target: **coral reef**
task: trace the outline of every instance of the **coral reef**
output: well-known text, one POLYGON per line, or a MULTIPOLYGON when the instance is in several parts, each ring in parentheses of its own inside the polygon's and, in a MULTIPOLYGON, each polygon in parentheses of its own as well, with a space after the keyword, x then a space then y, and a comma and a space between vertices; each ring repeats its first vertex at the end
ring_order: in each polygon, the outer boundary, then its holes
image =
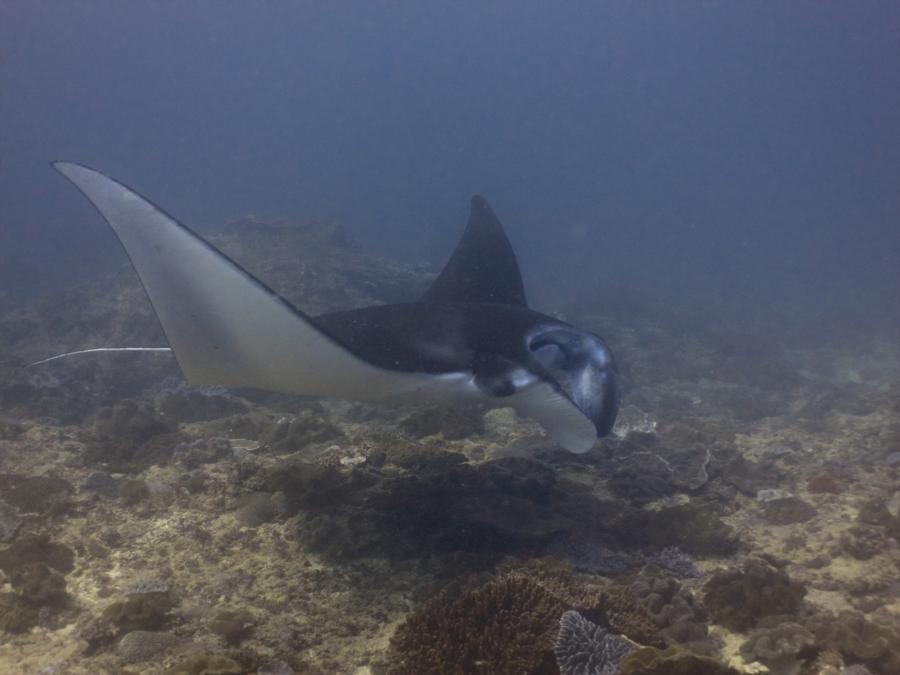
POLYGON ((685 644, 694 642, 693 651, 710 651, 710 646, 699 644, 707 640, 708 632, 705 613, 695 601, 693 595, 675 579, 665 576, 659 576, 643 573, 632 582, 629 587, 649 614, 664 636, 671 642, 685 644))
POLYGON ((782 498, 771 499, 764 502, 764 519, 771 525, 788 525, 807 522, 816 516, 817 510, 810 504, 794 496, 786 496, 782 498))
POLYGON ((401 421, 398 425, 400 429, 413 438, 418 439, 440 433, 447 440, 458 440, 485 433, 485 425, 483 417, 478 410, 461 408, 452 406, 429 406, 413 412, 401 421))
POLYGON ((697 555, 729 555, 735 552, 738 543, 732 529, 714 514, 709 513, 694 505, 687 504, 668 507, 656 511, 634 510, 624 513, 616 529, 623 533, 625 543, 637 546, 649 541, 658 546, 676 546, 689 553, 697 555))
MULTIPOLYGON (((614 637, 648 645, 622 661, 624 673, 731 673, 718 658, 755 670, 804 675, 895 675, 897 664, 900 538, 899 359, 859 331, 854 345, 803 345, 772 344, 784 325, 724 331, 705 316, 615 292, 600 303, 557 308, 610 339, 620 359, 624 406, 614 435, 581 456, 563 452, 508 410, 421 408, 394 409, 241 390, 186 386, 169 355, 114 355, 55 361, 40 369, 0 368, 0 673, 331 673, 526 672, 547 675, 561 671, 554 652, 562 615, 574 625, 586 669, 597 646, 614 637)), ((313 314, 417 296, 432 275, 427 269, 374 260, 326 224, 276 226, 249 220, 216 236, 223 250, 273 282, 275 291, 313 314)), ((58 298, 5 306, 0 317, 3 363, 22 363, 84 344, 162 344, 163 337, 133 271, 127 269, 64 291, 58 298)))
POLYGON ((764 619, 759 626, 752 631, 741 647, 741 654, 746 662, 758 661, 766 665, 774 675, 789 675, 798 671, 804 658, 814 653, 815 637, 809 630, 796 622, 764 619))
POLYGON ((739 632, 752 628, 765 616, 780 614, 792 614, 799 609, 807 590, 801 585, 791 580, 787 574, 761 558, 749 558, 739 567, 718 571, 704 584, 704 603, 714 621, 739 632))
POLYGON ((886 618, 881 620, 869 618, 858 612, 852 611, 844 611, 837 615, 818 614, 807 620, 806 627, 815 637, 818 645, 824 649, 838 649, 850 663, 861 662, 877 673, 888 675, 900 672, 900 620, 886 618))
POLYGON ((668 546, 647 556, 647 562, 676 577, 684 579, 692 579, 701 578, 703 574, 696 565, 690 556, 675 546, 668 546))
POLYGON ((260 434, 259 441, 276 452, 283 453, 299 451, 311 444, 332 442, 344 437, 343 431, 324 416, 310 410, 304 410, 293 417, 281 417, 260 434))
POLYGON ((431 673, 437 674, 482 671, 501 675, 533 672, 552 655, 559 618, 565 609, 561 601, 527 577, 510 575, 481 584, 467 586, 456 598, 444 594, 418 608, 397 630, 391 642, 397 659, 389 671, 396 674, 431 673))
POLYGON ((39 513, 49 515, 55 515, 66 511, 69 507, 69 498, 74 492, 73 486, 65 479, 52 476, 29 476, 14 474, 0 474, 0 493, 8 504, 17 508, 20 513, 39 513))
POLYGON ((713 659, 689 653, 674 647, 670 647, 663 651, 648 647, 636 650, 624 659, 619 672, 623 675, 739 675, 738 671, 722 664, 713 659))
POLYGON ((14 537, 22 522, 18 515, 17 511, 11 506, 0 499, 0 543, 8 542, 14 537))
POLYGON ((589 621, 576 611, 571 610, 564 612, 559 622, 559 632, 553 650, 561 675, 616 675, 622 661, 634 648, 629 642, 610 634, 604 629, 589 621))

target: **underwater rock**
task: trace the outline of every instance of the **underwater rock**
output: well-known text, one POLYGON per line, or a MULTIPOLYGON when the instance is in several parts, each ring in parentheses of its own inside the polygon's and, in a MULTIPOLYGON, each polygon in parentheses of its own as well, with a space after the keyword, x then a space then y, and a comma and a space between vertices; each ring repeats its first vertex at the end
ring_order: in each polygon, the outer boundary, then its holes
POLYGON ((846 553, 859 560, 868 560, 885 549, 887 545, 883 529, 876 526, 859 523, 842 532, 840 536, 840 546, 846 553))
POLYGON ((304 410, 294 417, 284 417, 280 418, 261 433, 259 439, 262 444, 269 446, 275 453, 286 453, 298 451, 313 443, 325 443, 344 438, 344 434, 342 430, 330 422, 324 414, 320 415, 308 410, 304 410))
POLYGON ((663 651, 650 647, 646 647, 634 651, 623 660, 620 670, 620 675, 741 675, 738 671, 720 663, 714 659, 690 653, 676 647, 669 647, 663 651))
POLYGON ((16 593, 0 592, 0 630, 13 634, 24 633, 37 625, 39 618, 39 610, 27 602, 16 593))
POLYGON ((162 632, 135 630, 124 635, 119 642, 116 649, 119 656, 125 663, 130 664, 148 661, 159 661, 174 649, 183 643, 182 639, 168 632, 162 632))
POLYGON ((559 621, 559 632, 553 650, 561 675, 617 675, 621 661, 635 648, 629 642, 611 634, 603 628, 586 619, 576 611, 570 610, 563 613, 559 621))
POLYGON ((4 550, 0 552, 0 567, 8 576, 27 566, 37 563, 42 563, 63 574, 67 574, 74 569, 75 554, 68 546, 50 541, 49 536, 29 534, 18 538, 14 541, 4 550))
POLYGON ((255 624, 254 616, 247 609, 221 609, 216 612, 208 625, 210 631, 224 639, 226 643, 237 644, 251 633, 255 624))
POLYGON ((635 570, 643 564, 644 558, 638 553, 633 554, 609 550, 600 543, 593 542, 583 537, 577 537, 565 533, 553 538, 545 553, 567 561, 577 571, 609 577, 618 577, 635 570))
POLYGON ((110 475, 104 472, 95 471, 86 477, 79 485, 79 489, 83 492, 92 492, 99 495, 110 498, 114 498, 118 496, 119 492, 119 486, 117 481, 110 475))
POLYGON ((455 596, 444 593, 420 606, 399 626, 391 641, 394 659, 388 671, 393 674, 431 673, 437 675, 448 675, 465 672, 487 672, 498 675, 516 675, 533 672, 543 664, 553 660, 552 650, 558 629, 558 621, 565 608, 562 602, 538 584, 524 576, 512 575, 494 579, 482 584, 470 584, 455 596))
POLYGON ((170 612, 175 608, 175 603, 168 593, 153 592, 128 596, 125 600, 112 603, 103 611, 101 620, 115 629, 116 634, 122 634, 136 630, 153 631, 164 627, 170 620, 170 612))
MULTIPOLYGON (((256 671, 257 675, 295 675, 295 671, 289 664, 281 660, 277 659, 268 662, 260 666, 256 671)), ((310 675, 314 675, 311 671, 310 675)))
POLYGON ((900 622, 895 618, 884 617, 880 619, 868 618, 859 612, 847 610, 837 615, 819 614, 813 616, 806 621, 806 626, 816 637, 818 645, 823 649, 830 648, 837 649, 850 661, 861 662, 878 673, 885 675, 900 673, 900 622))
POLYGON ((398 426, 405 433, 413 438, 418 439, 440 433, 445 440, 460 440, 485 433, 485 422, 480 410, 455 406, 429 406, 413 412, 401 421, 398 426))
POLYGON ((159 434, 173 431, 173 427, 159 416, 156 410, 145 402, 131 399, 126 399, 99 411, 94 421, 94 430, 98 437, 112 441, 127 441, 139 444, 145 442, 159 434))
POLYGON ((765 502, 763 506, 763 517, 766 522, 772 525, 788 525, 801 523, 809 521, 817 515, 817 510, 810 504, 794 496, 780 498, 775 498, 765 502))
POLYGON ((64 479, 51 476, 27 476, 16 474, 0 474, 0 493, 5 501, 14 506, 22 513, 39 513, 45 515, 59 515, 69 509, 69 498, 74 493, 74 489, 70 483, 64 479))
POLYGON ((608 480, 609 489, 617 496, 638 505, 649 503, 670 494, 675 491, 675 486, 672 480, 673 473, 669 464, 659 456, 653 453, 642 452, 630 455, 623 459, 608 480))
POLYGON ((784 472, 770 459, 759 462, 753 462, 738 454, 722 468, 722 480, 735 488, 746 496, 755 497, 760 490, 768 488, 774 484, 778 484, 784 477, 784 472))
POLYGON ((176 425, 161 417, 153 407, 144 402, 126 399, 110 407, 102 408, 95 416, 93 426, 81 435, 86 444, 82 459, 86 466, 99 465, 111 472, 137 473, 152 465, 166 462, 170 459, 174 449, 184 438, 177 431, 176 425))
POLYGON ((166 669, 162 671, 162 675, 243 675, 245 671, 243 667, 234 660, 223 654, 209 653, 191 655, 166 669))
POLYGON ((796 613, 800 608, 807 589, 792 580, 786 573, 760 558, 748 558, 741 567, 717 571, 704 586, 704 604, 715 622, 721 624, 734 631, 741 632, 753 627, 765 616, 796 613))
POLYGON ((127 505, 134 505, 150 497, 150 491, 147 483, 142 480, 134 479, 127 479, 122 481, 120 488, 120 495, 123 503, 127 505))
POLYGON ((478 467, 478 471, 495 487, 502 493, 526 499, 542 505, 549 505, 556 482, 557 475, 554 469, 538 461, 532 459, 512 457, 486 462, 478 467))
POLYGON ((272 494, 261 492, 255 492, 240 496, 238 500, 238 507, 234 513, 236 519, 243 525, 249 527, 256 527, 265 523, 278 521, 284 519, 288 513, 288 507, 286 499, 283 493, 272 494))
POLYGON ((810 479, 807 483, 807 488, 810 493, 821 494, 840 494, 843 489, 838 479, 833 475, 827 471, 818 474, 810 479))
POLYGON ((895 539, 900 540, 900 515, 891 513, 885 500, 876 498, 869 500, 862 504, 859 510, 858 517, 859 522, 864 524, 884 527, 887 534, 895 539))
POLYGON ((467 457, 463 454, 424 446, 413 443, 397 443, 386 449, 385 462, 405 469, 415 474, 436 473, 442 473, 467 461, 467 457))
POLYGON ((814 635, 800 624, 789 621, 772 621, 770 626, 764 618, 760 626, 753 630, 741 647, 741 653, 745 661, 749 663, 755 661, 765 664, 774 675, 794 673, 798 671, 803 659, 800 657, 813 653, 816 640, 814 635))
POLYGON ((787 490, 775 488, 777 489, 762 489, 757 491, 756 497, 757 501, 764 503, 793 498, 795 495, 787 490))
POLYGON ((144 577, 136 579, 125 586, 124 591, 125 595, 141 595, 155 593, 159 593, 164 594, 169 592, 170 588, 169 584, 160 579, 152 577, 144 577))
MULTIPOLYGON (((0 439, 13 440, 24 433, 25 428, 21 424, 8 420, 0 419, 0 439)), ((0 399, 2 399, 2 393, 0 393, 0 399)))
POLYGON ((728 556, 736 551, 738 542, 732 528, 713 514, 691 504, 685 504, 668 507, 655 511, 635 509, 625 513, 616 524, 615 528, 627 545, 638 547, 646 547, 648 543, 658 547, 677 546, 682 550, 695 555, 728 556))
POLYGON ((195 469, 203 465, 214 463, 232 456, 232 445, 228 439, 221 437, 211 437, 213 438, 200 439, 187 443, 180 443, 173 452, 173 458, 189 469, 195 469))
POLYGON ((13 539, 22 522, 18 515, 17 511, 11 506, 2 500, 0 500, 0 543, 6 543, 13 539))
POLYGON ((162 416, 169 420, 179 423, 206 421, 227 417, 248 412, 248 406, 238 399, 228 394, 226 390, 219 388, 191 387, 180 381, 181 386, 172 390, 163 391, 156 399, 156 404, 162 416))
POLYGON ((668 546, 646 557, 648 563, 652 564, 664 571, 678 578, 684 579, 693 578, 701 578, 703 575, 702 571, 696 566, 691 556, 681 550, 676 546, 668 546))
POLYGON ((63 606, 68 598, 65 577, 41 562, 34 562, 15 569, 9 575, 9 580, 12 587, 25 601, 34 606, 57 607, 63 606))

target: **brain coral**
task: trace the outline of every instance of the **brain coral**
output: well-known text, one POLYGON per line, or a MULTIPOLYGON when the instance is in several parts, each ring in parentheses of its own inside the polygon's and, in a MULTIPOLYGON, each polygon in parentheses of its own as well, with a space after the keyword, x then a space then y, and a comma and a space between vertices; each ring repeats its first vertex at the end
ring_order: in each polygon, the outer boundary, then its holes
POLYGON ((392 675, 425 674, 444 675, 473 672, 491 673, 497 675, 531 673, 554 661, 552 651, 558 627, 558 619, 566 608, 561 601, 536 582, 524 576, 511 574, 480 584, 469 585, 457 595, 442 594, 418 608, 397 630, 391 642, 395 660, 389 671, 392 675))

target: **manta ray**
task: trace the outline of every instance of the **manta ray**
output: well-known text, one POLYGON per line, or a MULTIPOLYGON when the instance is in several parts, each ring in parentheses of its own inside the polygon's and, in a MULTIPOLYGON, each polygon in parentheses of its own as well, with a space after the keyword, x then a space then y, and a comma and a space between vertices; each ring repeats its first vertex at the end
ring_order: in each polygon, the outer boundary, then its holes
POLYGON ((53 166, 80 189, 114 231, 139 277, 185 380, 191 385, 215 385, 363 401, 431 402, 441 404, 470 401, 514 409, 518 414, 536 420, 565 449, 582 454, 612 430, 619 401, 613 355, 601 337, 528 308, 517 258, 500 222, 483 196, 473 196, 468 224, 452 256, 425 294, 416 301, 308 316, 200 236, 130 188, 96 170, 71 162, 55 162, 53 166))

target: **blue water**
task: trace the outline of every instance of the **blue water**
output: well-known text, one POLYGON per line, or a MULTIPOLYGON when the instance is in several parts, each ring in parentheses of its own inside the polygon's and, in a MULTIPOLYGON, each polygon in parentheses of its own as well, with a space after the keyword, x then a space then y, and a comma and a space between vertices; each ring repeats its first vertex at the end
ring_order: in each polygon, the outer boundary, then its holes
POLYGON ((48 161, 61 158, 87 163, 118 177, 202 230, 244 213, 334 220, 376 251, 438 264, 457 239, 472 192, 487 195, 506 224, 523 263, 530 294, 547 305, 579 293, 599 299, 611 284, 647 290, 661 298, 723 302, 739 312, 788 303, 798 307, 863 306, 871 316, 897 315, 897 262, 900 246, 900 10, 896 3, 493 3, 143 2, 0 4, 0 287, 12 294, 62 285, 124 261, 111 235, 85 202, 49 169, 48 161))

